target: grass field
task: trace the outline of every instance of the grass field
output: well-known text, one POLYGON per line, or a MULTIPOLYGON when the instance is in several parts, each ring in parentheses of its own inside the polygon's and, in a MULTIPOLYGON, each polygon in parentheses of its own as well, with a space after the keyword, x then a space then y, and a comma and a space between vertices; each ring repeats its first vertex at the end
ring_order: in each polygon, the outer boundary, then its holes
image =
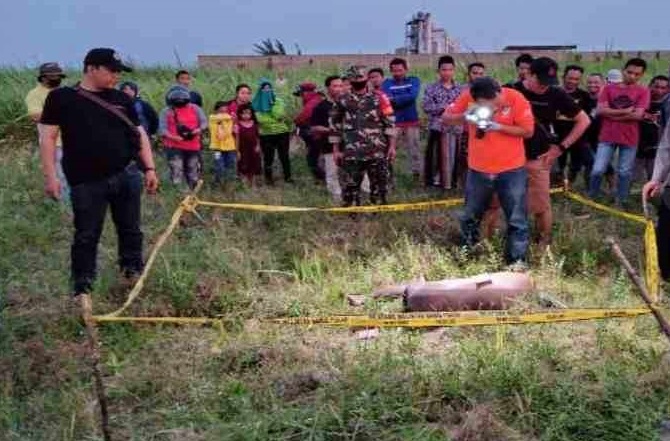
MULTIPOLYGON (((670 418, 670 364, 668 346, 651 317, 572 324, 504 327, 504 347, 498 348, 495 328, 459 328, 429 331, 385 330, 376 341, 359 341, 347 330, 274 326, 260 322, 259 318, 401 310, 399 303, 371 304, 360 310, 347 305, 346 294, 368 294, 381 284, 424 276, 429 279, 468 275, 503 267, 499 240, 477 255, 467 255, 456 247, 458 210, 362 215, 356 221, 342 215, 237 213, 201 208, 206 225, 188 217, 162 252, 143 294, 130 310, 133 315, 223 316, 226 324, 225 341, 217 330, 201 327, 163 327, 108 324, 100 326, 105 380, 110 402, 111 426, 116 440, 442 440, 469 441, 586 440, 619 441, 658 440, 661 422, 670 418)), ((3 70, 0 77, 5 87, 0 105, 0 250, 0 440, 101 440, 83 330, 67 298, 71 224, 67 208, 43 199, 38 157, 30 125, 23 121, 21 99, 34 81, 32 72, 3 70)), ((615 235, 637 268, 643 263, 642 227, 592 212, 588 219, 573 216, 586 210, 556 195, 555 244, 550 255, 540 256, 532 249, 532 273, 538 289, 519 303, 517 310, 540 309, 537 293, 548 293, 572 307, 638 306, 641 301, 603 242, 606 235, 615 235)), ((224 190, 204 186, 203 199, 311 206, 329 206, 328 194, 309 179, 302 149, 293 155, 298 181, 295 185, 251 191, 240 188, 224 190)), ((111 222, 107 223, 99 254, 100 279, 93 296, 96 312, 106 312, 121 304, 126 294, 115 271, 116 243, 111 222)), ((183 193, 165 183, 157 197, 144 197, 143 219, 147 247, 151 246, 168 222, 183 193)), ((196 88, 205 94, 206 107, 221 97, 230 97, 237 81, 253 82, 264 73, 196 72, 196 88)), ((172 69, 148 69, 135 76, 153 104, 159 104, 171 78, 172 69)), ((446 195, 411 188, 409 177, 401 174, 391 202, 440 198, 446 195)), ((290 73, 289 84, 306 78, 319 81, 330 72, 290 73)), ((653 66, 650 74, 667 70, 666 62, 653 66)), ((586 69, 604 71, 618 61, 586 69)), ((506 70, 499 73, 507 80, 512 74, 506 70)))

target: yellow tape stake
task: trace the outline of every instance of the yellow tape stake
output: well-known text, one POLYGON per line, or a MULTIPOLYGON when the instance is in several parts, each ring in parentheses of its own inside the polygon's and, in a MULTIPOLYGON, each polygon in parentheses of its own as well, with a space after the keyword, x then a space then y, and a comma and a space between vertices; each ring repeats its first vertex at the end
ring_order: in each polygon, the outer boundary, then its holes
POLYGON ((216 324, 217 329, 219 332, 219 336, 218 338, 211 348, 211 353, 218 355, 222 353, 222 348, 225 342, 226 338, 226 333, 224 325, 222 320, 218 320, 216 324))
POLYGON ((498 325, 496 328, 496 349, 498 352, 502 352, 504 348, 505 332, 506 332, 505 325, 498 325))
POLYGON ((182 215, 186 212, 194 209, 197 203, 194 195, 199 191, 204 181, 199 181, 192 194, 185 197, 175 211, 168 226, 158 239, 151 252, 141 275, 134 286, 122 307, 112 312, 107 314, 107 316, 118 316, 128 308, 140 294, 143 288, 149 273, 152 268, 158 253, 177 227, 182 215))
POLYGON ((645 236, 645 255, 646 259, 645 266, 645 277, 648 290, 652 300, 655 304, 659 301, 660 289, 660 271, 658 259, 657 239, 654 224, 652 220, 646 219, 645 236))

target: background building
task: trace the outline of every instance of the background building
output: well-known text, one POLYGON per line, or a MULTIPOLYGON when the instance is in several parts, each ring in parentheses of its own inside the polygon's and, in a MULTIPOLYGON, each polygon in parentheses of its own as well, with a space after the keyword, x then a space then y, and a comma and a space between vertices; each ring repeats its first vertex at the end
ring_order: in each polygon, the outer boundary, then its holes
POLYGON ((430 13, 420 11, 413 15, 412 19, 406 23, 405 30, 405 47, 395 52, 407 54, 440 54, 458 52, 458 42, 449 36, 444 28, 437 27, 430 13))
POLYGON ((569 51, 573 51, 577 49, 577 45, 510 45, 503 48, 503 52, 527 52, 531 53, 542 52, 552 52, 569 51))

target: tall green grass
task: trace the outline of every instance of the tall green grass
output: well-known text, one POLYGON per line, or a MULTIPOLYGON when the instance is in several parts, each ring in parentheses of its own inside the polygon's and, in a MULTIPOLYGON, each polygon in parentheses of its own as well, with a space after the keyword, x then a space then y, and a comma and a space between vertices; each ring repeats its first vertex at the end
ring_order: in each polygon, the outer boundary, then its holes
MULTIPOLYGON (((204 95, 204 109, 210 111, 215 102, 222 99, 233 99, 236 85, 242 83, 249 83, 255 90, 261 78, 276 79, 276 72, 265 70, 241 70, 237 69, 207 70, 193 68, 191 71, 195 79, 193 87, 204 95)), ((36 72, 26 69, 0 68, 0 82, 3 86, 0 102, 0 129, 12 128, 16 121, 21 121, 26 112, 23 102, 25 95, 36 83, 36 72)), ((158 109, 164 106, 164 95, 173 80, 176 69, 168 66, 138 68, 134 73, 124 74, 123 80, 133 80, 139 84, 143 97, 158 109)), ((285 71, 287 86, 278 90, 287 100, 291 112, 298 108, 298 100, 293 98, 290 94, 295 86, 303 81, 310 80, 322 85, 325 78, 329 75, 342 73, 342 68, 335 66, 330 67, 306 68, 285 71)), ((622 68, 623 60, 611 58, 596 62, 581 63, 588 72, 599 72, 603 73, 612 68, 622 68)), ((515 77, 513 66, 488 66, 487 73, 506 83, 515 77)), ((667 73, 668 60, 648 60, 649 68, 644 81, 656 74, 667 73)), ((476 60, 476 54, 456 55, 458 69, 457 76, 460 81, 465 81, 465 71, 468 63, 476 60)), ((411 74, 419 76, 424 84, 435 80, 435 69, 419 67, 412 70, 411 74)), ((69 71, 65 84, 73 84, 80 79, 81 72, 69 71)), ((575 62, 579 64, 579 54, 575 54, 575 62)), ((378 66, 386 69, 388 66, 378 66)))

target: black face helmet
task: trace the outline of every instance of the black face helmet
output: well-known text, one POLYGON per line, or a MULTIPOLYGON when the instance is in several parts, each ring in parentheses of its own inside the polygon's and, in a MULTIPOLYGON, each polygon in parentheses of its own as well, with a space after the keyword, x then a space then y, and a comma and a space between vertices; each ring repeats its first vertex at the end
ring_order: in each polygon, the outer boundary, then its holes
POLYGON ((168 92, 166 101, 169 106, 176 107, 183 107, 187 105, 190 101, 190 94, 188 90, 182 87, 175 87, 168 92))

